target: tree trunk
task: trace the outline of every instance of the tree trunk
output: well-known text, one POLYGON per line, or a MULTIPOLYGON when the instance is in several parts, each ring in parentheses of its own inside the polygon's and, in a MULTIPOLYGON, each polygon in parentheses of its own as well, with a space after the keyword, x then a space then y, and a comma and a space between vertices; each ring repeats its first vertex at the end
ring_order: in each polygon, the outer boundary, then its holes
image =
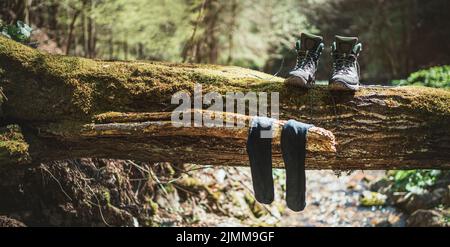
POLYGON ((198 12, 196 20, 193 25, 193 30, 191 36, 184 46, 182 53, 182 61, 185 62, 191 62, 196 56, 195 49, 196 51, 195 42, 197 30, 202 20, 203 12, 208 1, 209 0, 203 0, 203 1, 198 12))
POLYGON ((96 56, 96 25, 95 21, 92 16, 92 11, 95 7, 93 1, 89 1, 88 10, 87 24, 88 28, 88 57, 91 58, 95 58, 96 56))
POLYGON ((75 12, 70 23, 69 28, 67 43, 66 50, 66 55, 69 55, 71 47, 73 40, 74 35, 73 34, 75 27, 76 21, 81 12, 82 11, 76 10, 75 11, 75 12))
POLYGON ((231 63, 233 60, 234 40, 234 34, 236 27, 236 21, 238 13, 238 4, 237 0, 232 0, 231 3, 231 11, 230 9, 231 14, 230 18, 228 34, 228 53, 227 64, 231 64, 231 63))
POLYGON ((137 46, 137 57, 139 60, 143 60, 145 58, 144 49, 145 47, 143 43, 139 42, 137 46))
MULTIPOLYGON (((110 31, 108 43, 109 47, 109 59, 112 60, 114 59, 114 39, 112 31, 111 31, 110 31)), ((112 28, 110 29, 112 30, 112 28)))
POLYGON ((83 10, 82 15, 82 30, 83 30, 82 34, 83 46, 83 53, 84 57, 89 58, 89 51, 90 53, 89 46, 89 30, 87 12, 86 10, 83 10))
POLYGON ((24 8, 23 13, 24 18, 23 21, 28 24, 30 23, 30 10, 32 2, 32 0, 23 0, 24 4, 24 8))
POLYGON ((128 60, 128 40, 125 36, 125 38, 123 42, 123 46, 124 60, 128 60))
MULTIPOLYGON (((203 84, 203 93, 216 92, 224 95, 228 92, 280 92, 280 120, 294 119, 317 125, 308 134, 308 152, 306 165, 308 169, 371 169, 450 168, 450 91, 419 87, 365 87, 355 93, 345 92, 332 92, 322 85, 306 91, 285 86, 281 78, 242 68, 212 65, 176 64, 153 62, 117 62, 97 61, 81 58, 48 55, 4 38, 0 36, 0 86, 3 90, 1 115, 4 128, 0 134, 0 162, 5 163, 26 163, 82 157, 102 157, 143 160, 155 162, 184 162, 213 165, 248 165, 245 145, 247 128, 216 128, 172 127, 169 114, 179 105, 170 104, 172 95, 181 90, 192 93, 196 83, 203 84)), ((273 165, 280 168, 282 164, 278 138, 273 141, 273 165)), ((228 113, 235 117, 249 119, 245 116, 228 113)))

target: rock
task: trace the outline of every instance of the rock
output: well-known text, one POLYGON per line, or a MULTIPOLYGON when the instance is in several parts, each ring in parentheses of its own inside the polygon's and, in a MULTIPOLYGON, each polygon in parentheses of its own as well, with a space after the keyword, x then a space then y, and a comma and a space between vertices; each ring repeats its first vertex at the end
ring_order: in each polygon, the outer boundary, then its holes
POLYGON ((448 189, 444 188, 435 188, 432 193, 433 201, 435 201, 440 204, 445 204, 446 200, 447 202, 448 193, 448 189))
POLYGON ((397 199, 396 198, 395 204, 396 206, 410 214, 414 212, 419 209, 428 209, 427 202, 429 200, 431 200, 431 196, 429 193, 419 194, 412 193, 408 193, 406 196, 402 196, 397 199))
POLYGON ((394 192, 388 196, 388 201, 393 205, 397 206, 397 207, 404 201, 404 197, 409 194, 406 192, 394 192))
POLYGON ((420 194, 416 193, 410 193, 405 196, 400 198, 395 201, 396 206, 397 206, 410 214, 420 209, 430 209, 435 207, 441 204, 443 200, 446 195, 446 191, 441 189, 436 189, 432 192, 426 191, 420 194))
POLYGON ((226 171, 224 169, 221 169, 217 170, 214 174, 214 175, 218 184, 223 184, 225 181, 225 179, 227 175, 226 171))
POLYGON ((361 190, 362 185, 364 185, 374 180, 374 176, 367 174, 366 174, 362 172, 358 172, 350 176, 349 180, 347 183, 347 187, 348 189, 357 190, 361 190))
POLYGON ((160 206, 158 207, 164 208, 171 209, 175 211, 179 211, 181 209, 180 202, 180 198, 177 190, 174 190, 167 194, 157 194, 156 197, 156 203, 160 206))
POLYGON ((376 227, 403 227, 405 226, 404 219, 401 214, 397 214, 393 213, 394 214, 389 214, 387 217, 383 218, 375 218, 371 220, 371 224, 376 227))
POLYGON ((5 216, 0 216, 0 227, 25 227, 27 226, 23 223, 15 219, 5 216))
POLYGON ((447 191, 446 195, 443 200, 443 204, 447 206, 448 207, 450 207, 450 183, 447 187, 447 191))
POLYGON ((389 220, 385 219, 386 220, 382 220, 378 222, 372 222, 372 224, 376 227, 392 227, 391 222, 390 224, 389 220))
POLYGON ((382 178, 377 180, 373 180, 373 181, 369 183, 369 189, 372 191, 377 192, 381 192, 380 190, 384 188, 390 187, 389 186, 393 183, 386 178, 387 177, 382 177, 382 178))
POLYGON ((450 226, 445 221, 445 217, 443 213, 437 210, 430 210, 420 209, 416 211, 408 218, 407 222, 407 226, 410 227, 441 227, 450 226))

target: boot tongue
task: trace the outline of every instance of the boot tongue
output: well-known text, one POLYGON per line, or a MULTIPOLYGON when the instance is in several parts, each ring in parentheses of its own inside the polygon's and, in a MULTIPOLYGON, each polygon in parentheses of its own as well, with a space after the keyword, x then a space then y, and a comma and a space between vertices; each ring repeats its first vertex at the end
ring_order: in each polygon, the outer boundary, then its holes
POLYGON ((358 40, 358 38, 356 37, 349 37, 337 36, 336 34, 335 39, 336 45, 336 49, 337 53, 341 53, 352 54, 354 46, 357 44, 358 40))
POLYGON ((300 47, 297 47, 298 50, 303 51, 309 50, 312 51, 316 51, 320 44, 322 43, 323 39, 321 36, 314 35, 312 34, 302 33, 300 39, 300 47))

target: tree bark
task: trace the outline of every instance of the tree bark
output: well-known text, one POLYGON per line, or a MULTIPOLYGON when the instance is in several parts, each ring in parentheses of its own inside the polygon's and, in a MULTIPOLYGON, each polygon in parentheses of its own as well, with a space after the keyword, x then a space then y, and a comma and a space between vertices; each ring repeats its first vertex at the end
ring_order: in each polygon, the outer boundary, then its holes
MULTIPOLYGON (((177 64, 154 62, 111 62, 45 54, 7 39, 0 36, 0 86, 3 90, 1 115, 3 126, 17 125, 21 128, 6 128, 0 147, 0 161, 4 163, 8 153, 25 153, 20 162, 35 162, 84 157, 102 157, 143 160, 155 162, 183 162, 207 165, 249 165, 245 149, 247 128, 196 128, 190 127, 176 128, 171 125, 170 114, 178 105, 171 104, 171 96, 180 90, 193 94, 194 85, 202 83, 203 93, 216 92, 224 95, 228 92, 280 92, 280 120, 294 119, 317 125, 308 134, 308 151, 306 165, 308 169, 371 169, 450 168, 450 91, 419 87, 365 87, 355 93, 330 91, 324 85, 308 90, 286 87, 281 78, 242 68, 213 65, 177 64), (13 146, 9 144, 10 138, 15 138, 13 146)), ((283 167, 278 139, 274 139, 273 163, 275 167, 283 167)), ((249 119, 245 116, 228 113, 232 116, 249 119)))
MULTIPOLYGON (((23 135, 27 137, 28 143, 21 143, 22 147, 26 147, 25 152, 16 151, 14 157, 15 163, 24 163, 24 161, 45 162, 70 158, 97 157, 124 159, 130 159, 153 162, 194 163, 210 165, 246 165, 248 161, 246 154, 246 141, 248 126, 231 128, 225 127, 174 127, 170 119, 170 112, 154 113, 110 113, 96 116, 93 124, 79 123, 68 128, 63 124, 38 124, 31 127, 27 125, 23 129, 23 135), (24 156, 17 156, 20 152, 24 156)), ((335 153, 335 140, 332 133, 319 127, 312 127, 308 133, 307 151, 318 154, 335 153)), ((275 125, 273 147, 275 159, 275 166, 281 166, 280 133, 284 121, 278 121, 275 125)), ((248 119, 249 117, 237 114, 227 113, 226 116, 248 119)))
POLYGON ((69 30, 68 34, 66 50, 66 55, 69 55, 71 47, 73 40, 73 33, 75 28, 75 24, 78 17, 81 12, 80 10, 75 10, 75 12, 72 18, 71 22, 69 26, 69 30))
POLYGON ((24 17, 23 21, 28 24, 30 23, 30 9, 32 4, 32 0, 25 0, 23 1, 24 3, 24 8, 23 15, 24 17))

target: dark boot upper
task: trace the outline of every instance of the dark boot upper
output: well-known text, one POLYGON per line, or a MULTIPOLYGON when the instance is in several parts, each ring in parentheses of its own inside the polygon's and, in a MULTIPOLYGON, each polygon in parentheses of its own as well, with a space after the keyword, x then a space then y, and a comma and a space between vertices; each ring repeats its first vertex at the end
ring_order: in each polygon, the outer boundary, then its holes
POLYGON ((291 76, 295 76, 303 79, 304 81, 309 83, 313 81, 314 79, 317 68, 319 57, 322 51, 324 46, 322 37, 306 33, 302 33, 300 39, 296 44, 296 48, 298 56, 297 57, 296 67, 288 74, 291 76))
POLYGON ((361 43, 358 43, 358 37, 349 37, 335 36, 335 41, 332 46, 332 53, 333 65, 332 72, 330 80, 330 84, 335 83, 339 83, 351 89, 359 85, 359 67, 357 61, 357 59, 362 47, 361 43))
POLYGON ((331 48, 331 53, 333 60, 333 66, 330 81, 330 83, 341 83, 351 88, 359 85, 359 70, 358 63, 357 59, 362 47, 361 43, 358 43, 358 38, 354 37, 349 37, 335 36, 335 41, 331 48))

